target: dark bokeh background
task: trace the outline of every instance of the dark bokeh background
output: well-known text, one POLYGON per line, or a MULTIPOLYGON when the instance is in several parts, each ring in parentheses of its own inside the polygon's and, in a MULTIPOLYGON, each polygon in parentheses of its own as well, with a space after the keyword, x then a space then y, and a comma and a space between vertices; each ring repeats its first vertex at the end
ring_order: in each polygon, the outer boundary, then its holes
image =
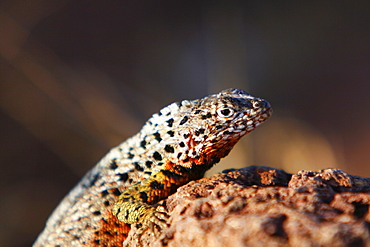
POLYGON ((267 123, 241 141, 229 156, 212 173, 230 167, 243 167, 249 165, 267 165, 295 172, 301 169, 315 170, 328 167, 336 167, 357 175, 370 176, 369 158, 370 136, 370 83, 370 42, 369 1, 197 1, 158 1, 36 0, 6 0, 0 2, 0 166, 0 246, 30 246, 42 228, 47 217, 60 200, 89 168, 93 166, 108 150, 136 132, 150 115, 171 102, 186 98, 193 99, 231 87, 241 88, 270 101, 274 109, 274 115, 267 123))

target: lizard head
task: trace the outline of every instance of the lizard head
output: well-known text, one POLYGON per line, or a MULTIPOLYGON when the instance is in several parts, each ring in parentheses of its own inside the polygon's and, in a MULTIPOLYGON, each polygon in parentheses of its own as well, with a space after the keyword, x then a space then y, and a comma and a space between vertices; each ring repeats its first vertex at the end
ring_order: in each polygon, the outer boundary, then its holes
POLYGON ((191 168, 195 166, 201 165, 207 169, 227 155, 240 138, 253 130, 261 124, 271 116, 272 110, 270 104, 263 99, 255 97, 242 90, 236 89, 228 89, 216 94, 210 95, 201 99, 193 100, 184 100, 180 102, 174 103, 162 109, 159 114, 154 114, 147 124, 148 130, 143 132, 145 135, 149 134, 149 128, 153 131, 152 126, 156 127, 152 138, 158 140, 156 147, 162 155, 164 157, 173 164, 179 164, 183 167, 191 168))
POLYGON ((192 111, 191 116, 194 116, 188 121, 187 129, 190 135, 188 145, 190 147, 188 156, 197 164, 205 164, 211 166, 227 155, 240 138, 253 130, 270 117, 272 113, 272 109, 269 103, 263 99, 255 97, 242 90, 236 89, 227 89, 217 94, 211 95, 199 100, 192 111))

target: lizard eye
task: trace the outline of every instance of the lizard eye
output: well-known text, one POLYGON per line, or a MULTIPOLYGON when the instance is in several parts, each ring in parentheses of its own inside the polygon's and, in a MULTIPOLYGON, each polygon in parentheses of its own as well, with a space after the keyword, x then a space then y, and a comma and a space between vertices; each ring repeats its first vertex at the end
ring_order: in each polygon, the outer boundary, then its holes
POLYGON ((221 108, 217 110, 217 113, 220 117, 227 118, 231 117, 234 113, 234 110, 230 108, 221 108))

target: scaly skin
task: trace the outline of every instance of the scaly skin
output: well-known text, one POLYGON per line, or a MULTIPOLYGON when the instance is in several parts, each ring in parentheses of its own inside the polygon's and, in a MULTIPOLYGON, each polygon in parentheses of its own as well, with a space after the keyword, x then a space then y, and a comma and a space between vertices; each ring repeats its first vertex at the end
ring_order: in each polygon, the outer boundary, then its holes
POLYGON ((144 227, 155 226, 162 228, 166 226, 166 217, 157 211, 154 204, 174 193, 178 187, 190 181, 203 177, 204 173, 221 159, 227 155, 240 138, 254 129, 270 117, 272 111, 269 103, 262 99, 254 97, 242 90, 234 89, 230 89, 196 100, 185 100, 179 103, 174 103, 162 109, 158 114, 154 114, 145 124, 140 132, 111 150, 80 182, 62 201, 50 217, 43 232, 39 236, 34 245, 35 246, 121 246, 130 228, 128 224, 140 224, 144 227))

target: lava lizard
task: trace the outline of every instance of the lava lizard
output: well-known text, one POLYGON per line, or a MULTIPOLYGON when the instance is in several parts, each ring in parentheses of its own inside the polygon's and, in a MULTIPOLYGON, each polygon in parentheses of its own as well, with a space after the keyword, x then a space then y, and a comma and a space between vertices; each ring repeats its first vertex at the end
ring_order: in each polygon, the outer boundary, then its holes
POLYGON ((171 104, 152 116, 144 125, 140 132, 109 151, 93 169, 89 171, 70 193, 65 197, 49 218, 44 229, 34 244, 35 247, 42 246, 121 246, 130 229, 130 224, 140 224, 144 227, 155 226, 162 228, 166 225, 166 216, 156 210, 155 204, 175 192, 178 187, 192 180, 202 178, 205 172, 227 155, 240 138, 254 129, 271 116, 272 110, 270 105, 267 101, 253 96, 240 89, 228 89, 201 99, 191 100, 185 100, 171 104))

